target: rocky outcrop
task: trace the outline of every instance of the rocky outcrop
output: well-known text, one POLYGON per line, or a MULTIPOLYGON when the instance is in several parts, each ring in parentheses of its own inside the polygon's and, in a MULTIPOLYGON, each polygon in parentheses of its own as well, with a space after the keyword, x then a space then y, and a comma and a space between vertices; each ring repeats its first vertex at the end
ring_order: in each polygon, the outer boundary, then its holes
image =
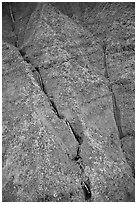
POLYGON ((3 201, 40 201, 92 201, 96 202, 103 201, 134 201, 134 180, 131 169, 121 148, 120 138, 114 112, 113 94, 110 88, 111 80, 104 76, 104 70, 99 67, 105 63, 97 58, 103 55, 102 48, 97 41, 96 37, 87 30, 63 14, 48 3, 38 3, 30 18, 25 30, 22 43, 16 48, 4 42, 3 45, 3 201), (92 51, 92 59, 95 63, 89 61, 88 51, 92 51), (10 188, 10 195, 7 194, 10 188))
MULTIPOLYGON (((83 26, 90 30, 97 39, 96 41, 99 42, 103 54, 97 55, 99 57, 96 61, 97 64, 100 62, 104 61, 104 75, 109 81, 109 88, 113 95, 113 107, 115 118, 116 123, 119 131, 119 138, 128 137, 122 140, 122 144, 131 137, 131 141, 134 141, 135 133, 135 92, 134 75, 135 69, 134 65, 135 59, 135 8, 134 3, 110 3, 98 3, 94 9, 88 8, 85 13, 84 18, 84 22, 83 26)), ((134 158, 133 157, 134 154, 135 156, 134 147, 131 154, 131 151, 126 151, 126 157, 134 158)), ((89 52, 88 59, 92 59, 93 54, 89 52)), ((126 142, 123 146, 127 146, 127 149, 130 149, 130 145, 126 142)), ((134 173, 134 159, 132 159, 132 170, 134 173)), ((103 66, 99 66, 95 69, 99 69, 103 66)))
MULTIPOLYGON (((97 66, 99 62, 103 62, 103 55, 104 51, 103 46, 105 46, 105 54, 108 77, 110 82, 117 101, 117 106, 119 107, 121 115, 121 122, 122 130, 124 135, 130 135, 134 136, 135 127, 134 110, 134 104, 135 99, 134 90, 134 72, 135 50, 135 10, 134 3, 105 3, 98 3, 91 13, 91 9, 89 7, 85 14, 84 26, 93 33, 100 45, 100 49, 102 46, 102 53, 96 56, 100 57, 96 61, 97 66)), ((88 53, 88 58, 93 59, 92 53, 88 53)), ((96 69, 102 69, 106 65, 96 67, 96 69)))
POLYGON ((56 201, 54 200, 62 201, 63 197, 67 200, 78 201, 84 200, 83 192, 82 192, 79 175, 80 171, 77 165, 75 165, 71 158, 75 157, 78 143, 66 124, 56 116, 51 108, 47 97, 41 90, 34 79, 30 70, 29 71, 30 66, 25 63, 19 54, 18 50, 5 43, 3 45, 3 190, 3 201, 49 201, 56 201), (7 194, 10 189, 10 195, 7 194))

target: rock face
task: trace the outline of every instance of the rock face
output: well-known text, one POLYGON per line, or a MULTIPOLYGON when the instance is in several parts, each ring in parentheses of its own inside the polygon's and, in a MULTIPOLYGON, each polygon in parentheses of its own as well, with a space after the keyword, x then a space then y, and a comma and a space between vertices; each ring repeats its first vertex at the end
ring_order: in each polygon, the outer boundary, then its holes
MULTIPOLYGON (((93 33, 100 45, 100 47, 107 46, 105 51, 107 68, 108 73, 108 77, 113 87, 113 91, 115 95, 119 109, 120 107, 121 114, 121 122, 122 128, 124 135, 130 134, 130 135, 134 136, 135 127, 134 110, 135 103, 134 86, 134 72, 135 50, 135 10, 134 3, 110 3, 100 3, 91 11, 91 9, 87 10, 84 17, 85 18, 85 22, 84 26, 93 33), (95 18, 92 17, 95 16, 95 18)), ((102 59, 103 50, 101 55, 97 55, 99 60, 95 62, 98 64, 103 61, 102 59)), ((88 53, 88 58, 92 59, 92 53, 88 53)), ((99 66, 99 67, 95 69, 100 69, 103 67, 99 66)))
POLYGON ((4 190, 3 195, 3 201, 15 201, 15 196, 18 201, 39 201, 58 200, 67 199, 72 192, 72 200, 77 201, 84 200, 81 188, 79 174, 80 170, 68 157, 72 158, 76 153, 77 142, 68 127, 56 116, 51 108, 47 98, 34 79, 28 65, 24 62, 19 54, 18 50, 4 43, 3 46, 3 119, 3 186, 4 190), (8 197, 8 191, 9 187, 12 195, 8 197))
POLYGON ((30 19, 31 14, 35 8, 37 4, 37 3, 22 2, 17 2, 15 3, 10 2, 6 3, 3 3, 2 8, 2 26, 3 28, 2 37, 5 41, 15 45, 15 46, 19 46, 22 44, 27 23, 29 22, 29 17, 30 19))
MULTIPOLYGON (((116 120, 118 112, 114 110, 117 104, 113 102, 118 89, 112 88, 113 80, 104 76, 104 60, 111 60, 112 56, 106 58, 106 53, 103 52, 97 37, 91 34, 90 29, 85 29, 83 25, 76 22, 62 13, 50 3, 39 3, 33 7, 33 11, 30 16, 25 30, 20 22, 18 28, 23 28, 24 30, 21 34, 17 32, 18 39, 24 39, 17 42, 16 47, 6 42, 10 42, 4 37, 3 48, 3 201, 30 202, 58 201, 63 202, 77 202, 92 201, 90 202, 134 201, 134 181, 132 170, 135 164, 126 160, 127 156, 123 153, 119 136, 118 122, 116 120), (92 55, 92 62, 88 57, 92 55)), ((121 116, 122 126, 124 127, 123 119, 121 116)), ((124 146, 125 152, 129 149, 124 146)))

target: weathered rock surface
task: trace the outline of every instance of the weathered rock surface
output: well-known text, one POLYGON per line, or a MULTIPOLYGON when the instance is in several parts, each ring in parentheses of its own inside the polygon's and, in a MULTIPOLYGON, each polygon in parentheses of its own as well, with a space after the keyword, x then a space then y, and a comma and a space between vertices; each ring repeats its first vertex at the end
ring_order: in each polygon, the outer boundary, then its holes
MULTIPOLYGON (((129 3, 123 2, 125 3, 115 3, 108 2, 104 3, 98 3, 91 12, 90 8, 86 11, 84 17, 85 27, 92 32, 96 39, 96 41, 102 50, 100 54, 94 54, 99 58, 94 62, 97 64, 96 69, 101 70, 99 71, 101 74, 102 66, 97 66, 103 62, 103 51, 101 47, 104 43, 106 47, 106 61, 108 69, 108 74, 110 82, 113 84, 113 91, 116 97, 118 107, 120 108, 121 114, 121 120, 123 133, 126 135, 131 134, 129 135, 134 135, 135 127, 134 119, 135 111, 134 109, 135 105, 135 94, 134 90, 135 90, 134 84, 135 56, 135 7, 134 2, 129 3)), ((90 60, 96 59, 90 51, 87 56, 90 60)))
POLYGON ((4 42, 3 45, 3 201, 92 201, 96 202, 103 201, 134 201, 134 179, 130 165, 131 161, 127 163, 126 158, 121 148, 121 144, 119 138, 113 110, 113 98, 108 85, 109 81, 104 76, 104 70, 100 68, 105 63, 97 58, 101 57, 103 59, 102 49, 97 42, 96 38, 87 30, 63 14, 48 3, 38 3, 28 22, 23 40, 18 49, 4 42), (89 61, 88 51, 92 51, 92 59, 95 63, 89 61))
POLYGON ((10 2, 6 2, 8 3, 3 3, 2 21, 2 29, 3 27, 2 37, 5 41, 15 45, 19 47, 23 42, 24 38, 24 34, 26 27, 27 24, 31 15, 37 4, 38 3, 24 2, 15 2, 17 3, 10 2))
POLYGON ((60 120, 57 117, 52 110, 46 97, 34 79, 28 65, 24 62, 19 53, 18 50, 5 43, 3 45, 3 190, 4 188, 3 197, 3 201, 15 201, 15 196, 18 201, 38 201, 42 199, 46 201, 50 200, 51 201, 63 199, 63 195, 67 199, 74 201, 80 201, 84 199, 81 187, 79 175, 79 168, 68 157, 72 158, 76 153, 77 142, 66 125, 60 120), (12 194, 8 197, 9 187, 12 194), (71 198, 69 197, 72 191, 71 198))

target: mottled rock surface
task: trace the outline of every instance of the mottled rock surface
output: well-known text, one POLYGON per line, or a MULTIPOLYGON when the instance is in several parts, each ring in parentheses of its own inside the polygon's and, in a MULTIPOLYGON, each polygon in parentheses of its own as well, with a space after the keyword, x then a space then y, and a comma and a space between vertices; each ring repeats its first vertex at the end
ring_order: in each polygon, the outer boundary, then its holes
POLYGON ((40 198, 44 200, 50 199, 50 201, 59 200, 64 196, 64 198, 74 201, 80 201, 84 199, 80 183, 79 172, 79 168, 68 158, 74 156, 75 157, 77 142, 66 125, 60 120, 57 117, 52 110, 50 106, 47 98, 34 79, 28 65, 22 59, 17 49, 5 43, 3 45, 3 190, 4 188, 3 197, 3 201, 16 201, 28 201, 39 201, 40 198), (8 189, 10 187, 11 194, 8 198, 8 189), (70 197, 71 191, 72 192, 71 199, 70 197))
MULTIPOLYGON (((135 117, 134 119, 135 111, 135 94, 134 90, 135 90, 134 84, 135 78, 134 80, 135 64, 135 7, 134 2, 128 3, 124 2, 124 3, 105 2, 107 3, 98 3, 91 12, 90 8, 86 11, 84 16, 85 20, 84 26, 93 33, 96 39, 96 44, 102 49, 103 42, 106 46, 106 61, 108 69, 108 76, 110 81, 113 85, 113 90, 115 94, 118 106, 119 106, 121 113, 122 130, 125 135, 129 134, 134 136, 135 126, 135 117)), ((101 73, 102 66, 98 66, 99 62, 103 62, 103 51, 99 54, 95 54, 98 58, 96 61, 97 66, 96 67, 99 71, 101 73)), ((93 60, 93 54, 89 52, 87 57, 93 60)))
MULTIPOLYGON (((117 95, 117 87, 111 92, 109 87, 115 79, 105 77, 104 72, 104 57, 99 38, 91 34, 90 28, 85 28, 83 24, 79 24, 61 12, 49 3, 39 3, 33 7, 33 11, 30 16, 25 30, 20 22, 18 27, 23 28, 21 34, 17 33, 19 41, 17 48, 3 41, 3 201, 33 201, 43 202, 46 201, 75 202, 82 201, 107 202, 134 201, 134 183, 133 172, 134 164, 133 160, 135 152, 129 153, 132 148, 134 141, 127 147, 128 139, 123 138, 122 149, 118 133, 118 128, 115 120, 113 96, 113 92, 117 95)), ((130 76, 132 81, 131 90, 134 85, 133 76, 133 70, 131 69, 126 76, 125 71, 120 71, 121 75, 118 81, 122 80, 127 82, 130 76)), ((122 115, 122 128, 125 130, 124 134, 135 128, 129 126, 126 131, 123 125, 129 122, 126 118, 125 122, 122 115)), ((107 59, 107 64, 111 60, 112 54, 107 59)), ((124 113, 125 109, 121 107, 121 112, 124 113)), ((133 120, 132 114, 134 110, 131 110, 131 119, 133 120)), ((125 98, 129 97, 125 92, 125 98)), ((8 40, 4 38, 4 41, 10 42, 8 40)), ((119 93, 123 94, 123 90, 119 93)))

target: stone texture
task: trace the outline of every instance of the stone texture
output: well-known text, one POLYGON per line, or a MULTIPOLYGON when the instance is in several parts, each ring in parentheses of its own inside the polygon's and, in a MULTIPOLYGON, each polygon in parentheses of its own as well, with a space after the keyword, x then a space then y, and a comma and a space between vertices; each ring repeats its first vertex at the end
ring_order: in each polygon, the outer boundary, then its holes
POLYGON ((5 41, 15 45, 16 41, 18 41, 18 46, 20 46, 23 42, 24 38, 24 34, 26 27, 27 24, 31 15, 37 4, 37 3, 34 2, 33 4, 28 2, 15 2, 17 3, 10 2, 4 2, 2 6, 3 6, 2 13, 2 29, 3 27, 2 37, 5 41), (15 22, 13 23, 11 17, 10 8, 11 6, 12 12, 12 14, 15 22), (10 5, 8 4, 10 3, 10 5))
MULTIPOLYGON (((134 179, 130 166, 134 166, 131 157, 124 154, 122 150, 114 117, 112 95, 108 87, 109 81, 104 77, 103 60, 103 54, 99 39, 90 33, 90 31, 66 16, 49 3, 38 3, 30 17, 23 36, 24 41, 19 47, 20 51, 7 43, 3 42, 3 201, 62 201, 82 201, 107 202, 134 201, 134 179), (11 189, 11 195, 7 196, 8 189, 11 189), (128 164, 126 158, 130 158, 128 164), (51 104, 52 99, 55 104, 51 104)), ((128 81, 124 77, 126 73, 121 71, 121 76, 119 80, 128 81)), ((129 76, 133 76, 131 70, 129 76)), ((121 109, 123 113, 126 109, 121 109)))
MULTIPOLYGON (((123 2, 125 3, 118 3, 107 2, 105 3, 98 3, 95 8, 91 11, 90 7, 85 13, 85 27, 92 32, 96 39, 97 38, 96 42, 99 42, 100 46, 103 41, 106 43, 106 60, 107 62, 109 79, 113 85, 113 90, 115 94, 117 102, 121 112, 121 116, 122 128, 125 135, 129 134, 134 135, 135 125, 134 121, 135 121, 134 115, 135 101, 134 73, 135 68, 134 64, 135 60, 135 8, 133 2, 129 3, 123 2)), ((97 65, 99 63, 98 60, 103 61, 101 55, 102 57, 102 50, 100 54, 96 54, 100 59, 96 60, 97 65)), ((94 55, 89 53, 89 58, 94 59, 94 55)), ((99 66, 95 68, 101 70, 102 66, 99 66)))
POLYGON ((18 50, 4 42, 3 47, 3 187, 4 191, 3 196, 3 201, 14 201, 16 196, 16 201, 39 201, 39 197, 46 200, 46 196, 50 197, 50 201, 59 200, 64 196, 73 201, 79 201, 83 200, 82 193, 79 196, 79 192, 81 191, 79 178, 78 174, 79 170, 77 166, 72 163, 67 154, 71 155, 75 154, 75 146, 77 146, 77 142, 69 130, 62 121, 58 119, 52 110, 45 95, 42 92, 34 79, 28 66, 23 61, 19 54, 18 50), (7 195, 8 188, 10 188, 11 195, 7 195), (73 195, 69 198, 71 190, 73 195), (16 63, 14 60, 16 55, 16 63), (8 57, 9 61, 6 61, 8 57))

